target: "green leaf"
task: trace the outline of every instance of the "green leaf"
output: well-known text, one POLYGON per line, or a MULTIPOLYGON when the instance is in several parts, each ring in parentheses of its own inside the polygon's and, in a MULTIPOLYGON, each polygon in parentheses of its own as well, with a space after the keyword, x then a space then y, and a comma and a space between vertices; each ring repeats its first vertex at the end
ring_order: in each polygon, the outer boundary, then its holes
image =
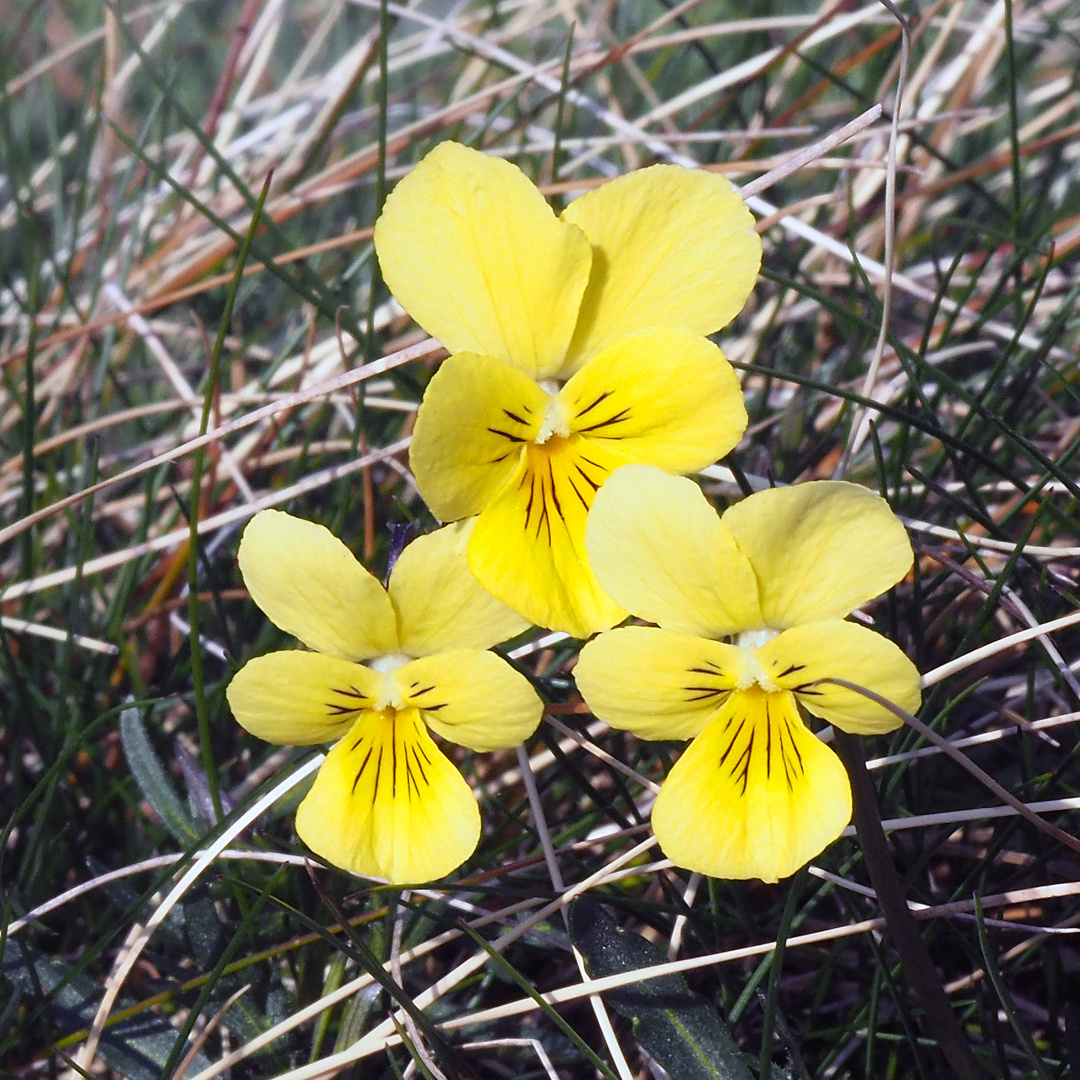
MULTIPOLYGON (((631 1021, 641 1047, 673 1077, 683 1080, 753 1080, 744 1055, 740 1052, 715 1009, 704 997, 691 990, 681 975, 673 974, 639 981, 600 994, 605 1003, 631 1021)), ((570 935, 574 944, 583 955, 589 975, 595 979, 665 963, 665 959, 644 937, 620 928, 594 899, 577 899, 569 908, 570 935)))
MULTIPOLYGON (((75 1032, 89 1028, 95 1016, 102 992, 101 987, 86 975, 75 971, 57 958, 47 956, 21 943, 9 944, 0 972, 11 988, 11 996, 25 1006, 35 1005, 43 999, 45 1011, 51 1024, 60 1032, 75 1032)), ((97 1056, 115 1073, 133 1080, 161 1080, 163 1069, 178 1039, 178 1033, 163 1015, 143 1012, 107 1026, 102 1034, 97 1056)), ((211 1061, 201 1052, 195 1054, 191 1066, 192 1074, 210 1067, 211 1061)), ((135 1006, 134 999, 123 993, 113 1005, 113 1014, 135 1006)))
POLYGON ((186 846, 198 841, 201 834, 176 793, 148 737, 142 720, 137 709, 129 708, 122 712, 120 718, 120 734, 126 758, 139 788, 165 827, 178 842, 186 846))

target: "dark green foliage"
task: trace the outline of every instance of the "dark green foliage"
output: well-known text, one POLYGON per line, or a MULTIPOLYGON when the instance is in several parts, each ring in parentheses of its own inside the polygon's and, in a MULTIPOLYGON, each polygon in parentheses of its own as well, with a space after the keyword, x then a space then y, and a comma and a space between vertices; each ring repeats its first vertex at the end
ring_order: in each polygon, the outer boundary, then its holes
MULTIPOLYGON (((691 990, 682 975, 670 974, 603 991, 604 1002, 630 1021, 637 1041, 671 1076, 689 1080, 750 1080, 751 1074, 745 1055, 739 1051, 713 1005, 691 990)), ((574 900, 569 909, 570 939, 582 953, 589 976, 598 979, 664 963, 665 958, 640 935, 621 928, 605 912, 599 902, 589 899, 574 900)))

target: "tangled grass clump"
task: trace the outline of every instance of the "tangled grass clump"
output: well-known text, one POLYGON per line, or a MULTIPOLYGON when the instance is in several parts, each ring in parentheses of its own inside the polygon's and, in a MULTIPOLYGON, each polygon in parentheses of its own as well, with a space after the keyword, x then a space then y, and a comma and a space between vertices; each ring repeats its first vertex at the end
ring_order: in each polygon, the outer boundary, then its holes
POLYGON ((472 5, 192 3, 157 6, 37 5, 6 21, 0 59, 0 752, 3 806, 0 1061, 5 1071, 207 1080, 216 1075, 316 1077, 358 1066, 365 1076, 693 1078, 702 1061, 733 1076, 1066 1077, 1080 1070, 1077 970, 1077 589, 1080 408, 1076 69, 1080 26, 1068 3, 930 5, 909 25, 881 0, 814 9, 783 0, 755 19, 725 2, 472 5), (765 255, 755 291, 718 340, 740 380, 749 420, 741 443, 693 477, 720 509, 760 489, 842 478, 879 493, 908 529, 913 570, 857 620, 898 643, 923 675, 918 719, 859 747, 835 738, 855 788, 855 827, 780 884, 701 877, 667 861, 649 831, 651 804, 679 751, 596 720, 572 686, 579 641, 534 629, 500 650, 545 700, 545 720, 521 750, 449 751, 478 793, 484 832, 474 855, 442 881, 406 890, 347 874, 315 858, 294 834, 295 809, 321 759, 309 750, 267 746, 235 725, 224 692, 244 661, 292 645, 251 603, 235 558, 242 526, 261 509, 280 508, 329 527, 377 577, 389 570, 398 527, 435 527, 410 471, 409 444, 422 396, 447 351, 411 321, 382 279, 372 231, 389 192, 435 146, 452 140, 513 161, 558 210, 604 183, 655 163, 706 168, 732 180, 752 210, 765 255))

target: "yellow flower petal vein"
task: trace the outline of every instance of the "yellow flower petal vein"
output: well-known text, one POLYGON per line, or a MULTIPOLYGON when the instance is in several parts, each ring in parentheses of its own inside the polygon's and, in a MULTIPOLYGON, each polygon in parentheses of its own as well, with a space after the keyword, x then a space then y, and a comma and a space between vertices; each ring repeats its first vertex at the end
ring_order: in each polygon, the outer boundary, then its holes
POLYGON ((585 520, 596 490, 621 459, 611 451, 576 436, 555 438, 542 445, 529 444, 519 470, 503 492, 480 514, 468 550, 469 565, 481 583, 495 595, 539 625, 565 630, 574 636, 585 637, 597 629, 610 627, 625 617, 625 611, 604 592, 590 567, 584 548, 585 520))
POLYGON ((541 719, 542 703, 528 681, 499 656, 483 650, 459 649, 421 658, 399 668, 394 674, 404 705, 417 709, 428 726, 443 738, 478 751, 486 751, 517 746, 533 734, 541 719))
POLYGON ((360 712, 374 704, 381 690, 383 677, 362 665, 317 653, 292 650, 272 653, 250 659, 232 679, 227 689, 227 700, 238 721, 247 731, 268 742, 297 745, 312 745, 329 742, 342 736, 360 712))
POLYGON ((748 422, 738 378, 719 348, 706 338, 678 328, 644 330, 625 336, 593 358, 570 379, 561 391, 571 432, 610 445, 624 455, 626 461, 648 463, 670 471, 685 472, 703 468, 731 450, 740 439, 748 422))
POLYGON ((847 621, 833 619, 804 624, 787 630, 758 649, 758 660, 779 686, 796 694, 799 701, 810 713, 851 733, 865 735, 880 734, 899 728, 903 722, 896 714, 856 690, 819 680, 838 678, 867 689, 910 713, 918 711, 921 698, 918 669, 895 643, 870 629, 847 621))
POLYGON ((539 431, 549 398, 537 383, 504 361, 464 352, 446 359, 431 380, 418 415, 410 449, 410 462, 421 495, 436 516, 448 522, 479 513, 503 490, 517 470, 524 452, 539 431))

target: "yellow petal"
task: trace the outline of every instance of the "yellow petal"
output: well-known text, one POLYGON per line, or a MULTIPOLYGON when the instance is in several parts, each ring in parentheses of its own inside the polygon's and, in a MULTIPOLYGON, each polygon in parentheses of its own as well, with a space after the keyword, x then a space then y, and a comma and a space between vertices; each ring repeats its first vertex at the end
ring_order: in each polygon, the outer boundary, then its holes
POLYGON ((712 719, 735 684, 740 651, 732 645, 655 628, 632 626, 605 632, 583 646, 573 676, 586 703, 596 716, 612 726, 628 730, 640 738, 655 740, 687 739, 698 735, 712 719))
POLYGON ((855 691, 833 684, 808 685, 818 680, 833 677, 864 687, 911 713, 918 711, 921 698, 918 669, 893 642, 870 629, 850 622, 836 619, 801 625, 785 631, 756 650, 757 661, 777 685, 796 694, 800 702, 808 711, 848 732, 867 735, 895 730, 904 722, 882 706, 855 691))
POLYGON ((401 648, 407 655, 422 656, 451 648, 463 647, 486 649, 524 631, 529 625, 527 620, 497 599, 481 586, 468 567, 466 551, 475 521, 471 520, 456 523, 417 538, 407 545, 396 562, 389 581, 389 593, 398 613, 401 648))
POLYGON ((518 746, 535 731, 543 711, 543 703, 527 679, 502 658, 486 650, 462 648, 424 657, 403 666, 393 673, 404 705, 418 709, 428 726, 443 738, 478 751, 485 751, 518 746))
POLYGON ((384 878, 394 884, 415 884, 441 878, 462 864, 475 849, 480 833, 480 818, 475 798, 462 776, 435 745, 416 711, 387 709, 365 711, 344 738, 332 748, 297 813, 296 828, 301 839, 320 857, 354 874, 384 878))
POLYGON ((389 598, 381 583, 362 567, 345 545, 324 526, 275 510, 263 510, 254 516, 244 530, 238 552, 239 568, 253 600, 274 624, 318 652, 348 660, 361 660, 397 650, 396 618, 389 598))
POLYGON ((761 244, 750 212, 727 180, 715 174, 660 165, 628 174, 576 199, 564 210, 563 219, 581 227, 594 249, 593 264, 565 375, 601 348, 636 329, 679 325, 704 336, 721 329, 742 309, 755 283, 761 260, 761 244))
POLYGON ((854 483, 820 481, 758 492, 728 509, 722 519, 753 566, 760 585, 762 609, 768 627, 783 629, 804 622, 843 616, 895 585, 908 572, 914 559, 905 528, 882 498, 854 483))
POLYGON ((382 676, 358 664, 317 653, 291 650, 271 653, 251 659, 234 676, 227 689, 227 700, 237 720, 247 731, 271 743, 299 745, 326 743, 341 737, 362 710, 371 706, 379 695, 382 676))
POLYGON ((469 565, 483 586, 535 624, 582 637, 612 626, 627 614, 601 588, 588 564, 583 543, 587 511, 597 487, 622 459, 599 445, 591 445, 576 436, 555 436, 542 445, 529 444, 518 472, 501 495, 480 514, 468 550, 469 565))
POLYGON ((410 449, 410 462, 420 493, 437 518, 450 521, 479 513, 503 488, 518 466, 525 444, 535 436, 544 417, 549 397, 534 380, 502 361, 465 352, 444 361, 429 383, 419 410, 410 449))
POLYGON ((663 783, 652 813, 653 829, 666 855, 683 868, 720 878, 758 878, 770 883, 793 873, 838 837, 852 815, 849 781, 839 758, 804 726, 792 695, 753 688, 731 694, 718 717, 691 743, 663 783))
POLYGON ((643 330, 621 339, 588 361, 566 384, 558 397, 567 414, 569 430, 618 448, 629 461, 652 464, 673 472, 689 472, 705 467, 733 448, 742 436, 747 420, 740 383, 720 349, 706 338, 680 328, 643 330))
POLYGON ((587 521, 586 547, 600 582, 614 598, 636 616, 679 632, 715 638, 762 625, 757 599, 757 585, 746 557, 742 554, 697 485, 689 479, 671 476, 652 466, 628 465, 614 472, 598 494, 587 521))
POLYGON ((413 318, 452 352, 474 351, 504 360, 541 379, 560 369, 575 325, 592 258, 591 248, 582 230, 557 218, 533 183, 513 164, 448 141, 435 148, 400 182, 388 198, 375 228, 374 241, 383 275, 391 291, 413 318))

